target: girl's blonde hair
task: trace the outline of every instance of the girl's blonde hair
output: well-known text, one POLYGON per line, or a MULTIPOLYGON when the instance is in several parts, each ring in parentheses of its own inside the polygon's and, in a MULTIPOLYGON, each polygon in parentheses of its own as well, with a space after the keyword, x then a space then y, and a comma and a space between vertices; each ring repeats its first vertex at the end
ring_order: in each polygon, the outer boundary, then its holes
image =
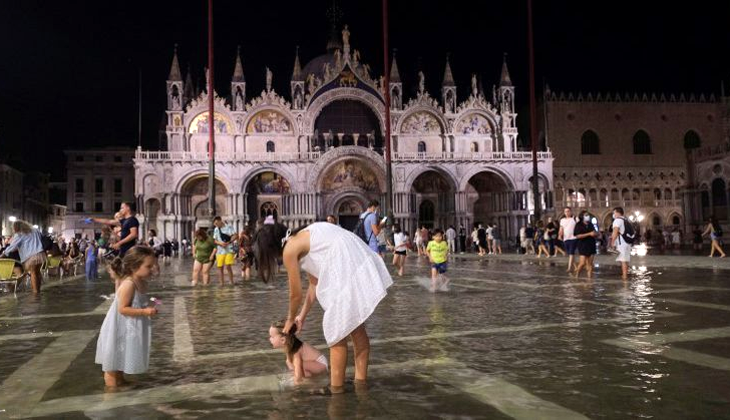
POLYGON ((141 267, 147 257, 155 257, 155 251, 151 248, 144 246, 134 246, 128 251, 123 258, 117 257, 111 262, 110 267, 114 274, 121 279, 132 275, 135 271, 141 267))
POLYGON ((276 329, 279 333, 285 337, 285 346, 286 350, 287 358, 290 362, 292 360, 292 356, 302 347, 303 343, 295 335, 297 329, 297 325, 295 324, 291 326, 289 333, 284 334, 283 329, 285 325, 285 320, 281 320, 279 321, 273 322, 271 326, 276 329))

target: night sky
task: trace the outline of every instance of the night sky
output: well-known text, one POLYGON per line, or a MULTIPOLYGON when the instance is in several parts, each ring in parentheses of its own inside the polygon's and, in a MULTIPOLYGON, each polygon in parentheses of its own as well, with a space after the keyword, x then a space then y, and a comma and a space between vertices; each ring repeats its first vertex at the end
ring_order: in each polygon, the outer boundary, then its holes
MULTIPOLYGON (((165 84, 175 43, 179 43, 179 57, 184 74, 189 63, 196 80, 201 82, 207 53, 207 1, 12 1, 0 3, 0 159, 26 170, 50 172, 54 181, 64 179, 64 149, 112 145, 137 146, 138 67, 143 71, 143 148, 157 150, 165 103, 165 84)), ((671 5, 667 2, 578 2, 534 1, 537 89, 545 79, 553 90, 719 93, 721 79, 730 80, 728 61, 730 2, 684 2, 671 5)), ((414 92, 417 70, 423 69, 430 94, 439 95, 446 53, 450 53, 460 101, 468 94, 470 73, 477 72, 487 93, 498 82, 503 52, 508 53, 509 70, 516 86, 521 138, 527 134, 527 68, 526 1, 479 2, 455 0, 425 3, 390 0, 391 47, 398 49, 397 59, 407 98, 414 92)), ((241 45, 248 100, 264 87, 264 65, 273 69, 275 90, 287 97, 296 44, 300 46, 301 65, 324 52, 330 29, 326 12, 332 1, 219 1, 215 3, 216 92, 227 96, 237 45, 241 45)), ((376 75, 382 74, 381 1, 338 1, 351 32, 351 46, 361 51, 361 61, 369 64, 376 75)))

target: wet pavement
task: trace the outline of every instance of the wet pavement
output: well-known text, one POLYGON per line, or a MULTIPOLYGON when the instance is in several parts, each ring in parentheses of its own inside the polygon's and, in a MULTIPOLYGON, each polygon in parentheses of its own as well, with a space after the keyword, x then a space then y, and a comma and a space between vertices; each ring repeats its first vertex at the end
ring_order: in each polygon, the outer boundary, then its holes
MULTIPOLYGON (((286 277, 280 276, 272 290, 257 282, 229 286, 189 287, 190 258, 163 266, 160 277, 152 280, 150 295, 162 299, 159 316, 154 318, 150 371, 131 377, 132 385, 115 393, 105 393, 100 367, 94 364, 96 338, 110 301, 101 296, 113 293, 113 284, 105 277, 93 284, 77 278, 45 289, 39 299, 22 292, 16 299, 5 294, 0 300, 0 417, 103 418, 469 418, 567 419, 572 418, 730 418, 730 261, 697 256, 666 255, 637 257, 629 280, 622 280, 611 256, 599 256, 594 278, 574 278, 565 274, 566 258, 542 259, 512 255, 480 258, 456 255, 450 265, 451 290, 434 294, 428 292, 428 267, 425 260, 409 256, 405 276, 398 279, 367 324, 372 346, 369 387, 363 390, 348 381, 345 394, 336 396, 317 395, 326 377, 295 389, 289 383, 283 352, 269 348, 268 324, 285 316, 287 305, 286 277)), ((320 308, 315 304, 300 338, 324 349, 320 308)))

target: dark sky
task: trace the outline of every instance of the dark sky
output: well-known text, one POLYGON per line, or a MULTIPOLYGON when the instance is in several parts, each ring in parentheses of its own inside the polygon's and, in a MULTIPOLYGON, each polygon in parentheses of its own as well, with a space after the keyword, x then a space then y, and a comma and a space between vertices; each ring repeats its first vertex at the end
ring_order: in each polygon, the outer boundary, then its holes
MULTIPOLYGON (((64 149, 112 145, 137 146, 137 68, 143 68, 143 148, 157 148, 158 132, 165 105, 165 86, 174 44, 178 42, 183 72, 189 63, 198 80, 206 60, 207 1, 5 1, 0 2, 0 159, 8 160, 23 169, 50 172, 55 180, 64 179, 64 149)), ((545 79, 554 90, 669 92, 719 92, 721 79, 729 77, 728 61, 730 2, 681 3, 632 1, 590 2, 534 1, 537 89, 545 79)), ((468 93, 470 73, 478 72, 487 92, 498 80, 503 52, 507 52, 511 75, 517 89, 521 136, 527 132, 527 66, 526 1, 479 2, 460 0, 421 2, 390 0, 391 46, 398 49, 398 64, 409 93, 420 65, 431 93, 438 94, 446 55, 449 51, 461 101, 468 93)), ((218 94, 228 94, 236 47, 240 43, 249 99, 263 90, 265 65, 273 69, 275 90, 288 96, 295 46, 299 44, 302 64, 324 52, 330 29, 326 12, 332 1, 252 1, 215 1, 216 83, 218 94)), ((338 1, 351 31, 351 43, 378 74, 382 73, 381 1, 338 1)))

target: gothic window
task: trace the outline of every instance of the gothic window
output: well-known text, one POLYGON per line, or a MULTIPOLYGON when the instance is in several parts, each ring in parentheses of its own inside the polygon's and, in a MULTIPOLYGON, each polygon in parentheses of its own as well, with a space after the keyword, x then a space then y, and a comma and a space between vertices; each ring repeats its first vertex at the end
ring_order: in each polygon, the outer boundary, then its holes
POLYGON ((633 154, 652 154, 651 140, 648 134, 644 130, 640 130, 633 136, 633 154))
POLYGON ((680 220, 679 216, 674 215, 672 219, 672 224, 675 225, 680 225, 680 220))
POLYGON ((581 140, 581 153, 584 155, 593 155, 600 154, 600 141, 598 136, 593 130, 588 130, 583 133, 581 140))
POLYGON ((266 152, 269 153, 274 153, 275 151, 275 145, 273 141, 267 141, 266 146, 266 152))
POLYGON ((694 130, 689 130, 684 137, 684 146, 685 150, 689 150, 701 147, 701 140, 698 134, 694 130))
POLYGON ((472 142, 470 146, 470 152, 475 153, 477 153, 479 151, 478 148, 478 144, 476 142, 472 142))
POLYGON ((418 144, 418 153, 426 153, 426 146, 425 142, 421 141, 418 144))

